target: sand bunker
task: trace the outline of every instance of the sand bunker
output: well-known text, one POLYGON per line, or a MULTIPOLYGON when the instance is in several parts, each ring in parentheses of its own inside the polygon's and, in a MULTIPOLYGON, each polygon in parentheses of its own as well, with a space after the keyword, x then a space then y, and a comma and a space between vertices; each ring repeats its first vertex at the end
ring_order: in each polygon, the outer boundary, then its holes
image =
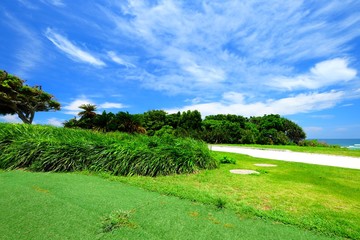
POLYGON ((264 164, 260 163, 258 164, 254 164, 255 166, 266 167, 277 167, 277 165, 271 164, 264 164))
POLYGON ((321 154, 305 153, 287 151, 271 150, 266 150, 250 148, 241 147, 219 146, 211 145, 211 151, 230 152, 244 154, 254 157, 259 158, 280 160, 284 161, 297 162, 322 165, 338 167, 357 169, 360 169, 360 157, 350 157, 330 155, 321 154))
POLYGON ((234 169, 229 171, 232 172, 230 173, 237 174, 245 175, 250 174, 261 174, 258 172, 253 170, 239 169, 234 169))

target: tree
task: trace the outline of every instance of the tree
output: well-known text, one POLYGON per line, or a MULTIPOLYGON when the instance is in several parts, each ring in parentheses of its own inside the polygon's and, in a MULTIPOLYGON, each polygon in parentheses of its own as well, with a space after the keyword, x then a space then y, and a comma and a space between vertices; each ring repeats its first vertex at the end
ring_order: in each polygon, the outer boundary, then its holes
POLYGON ((78 115, 79 117, 80 115, 81 119, 91 118, 89 119, 91 119, 96 116, 96 112, 95 112, 97 109, 96 105, 90 104, 83 104, 78 107, 84 111, 79 112, 78 115))
POLYGON ((97 114, 94 118, 94 129, 98 131, 104 132, 115 131, 117 130, 117 127, 115 121, 115 116, 114 114, 110 112, 108 113, 107 114, 105 110, 101 113, 103 114, 97 114))
POLYGON ((165 125, 166 120, 166 116, 167 114, 165 111, 161 110, 152 110, 145 112, 143 115, 143 126, 146 130, 148 135, 152 136, 154 135, 156 131, 160 130, 165 125))
POLYGON ((299 144, 299 142, 305 139, 306 137, 306 135, 302 128, 295 123, 287 119, 285 119, 284 122, 285 132, 286 136, 290 139, 290 141, 294 143, 299 144))
POLYGON ((135 116, 127 112, 118 112, 115 116, 115 122, 117 126, 117 130, 122 132, 133 133, 143 133, 144 131, 142 127, 141 128, 141 123, 139 119, 135 116))
POLYGON ((202 121, 201 114, 199 111, 195 110, 193 111, 189 110, 187 111, 185 113, 185 111, 181 113, 180 119, 179 126, 187 130, 200 130, 202 121))
POLYGON ((50 94, 42 90, 41 86, 37 86, 31 87, 27 85, 23 85, 25 81, 13 75, 7 73, 6 71, 0 70, 0 114, 4 115, 7 114, 17 114, 22 121, 27 124, 31 124, 34 120, 35 112, 55 110, 60 110, 60 103, 54 100, 54 97, 50 94))

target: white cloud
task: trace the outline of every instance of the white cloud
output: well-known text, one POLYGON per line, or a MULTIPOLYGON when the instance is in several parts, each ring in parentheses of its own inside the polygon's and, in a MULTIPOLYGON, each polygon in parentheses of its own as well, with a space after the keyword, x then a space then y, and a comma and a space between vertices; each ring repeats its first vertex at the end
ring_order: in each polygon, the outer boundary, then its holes
POLYGON ((56 47, 73 59, 79 61, 87 63, 96 66, 105 66, 106 64, 102 61, 91 54, 90 53, 83 50, 75 45, 66 38, 63 36, 57 33, 53 30, 51 28, 47 28, 45 35, 56 47))
POLYGON ((318 63, 312 68, 311 68, 309 73, 302 75, 296 76, 291 78, 285 77, 278 77, 269 81, 267 85, 271 86, 277 89, 295 90, 298 89, 317 89, 326 86, 347 82, 356 78, 357 72, 356 70, 348 67, 348 62, 346 59, 336 58, 331 60, 323 61, 318 63))
POLYGON ((110 102, 106 102, 101 104, 98 106, 100 109, 105 109, 116 108, 114 109, 126 108, 126 106, 121 103, 114 103, 110 102))
POLYGON ((95 105, 94 102, 88 99, 84 96, 81 96, 80 98, 73 101, 67 105, 61 108, 65 110, 67 110, 63 113, 72 115, 76 115, 82 110, 78 107, 84 104, 90 104, 95 105))
POLYGON ((63 126, 63 124, 64 120, 55 118, 51 118, 47 120, 47 124, 59 127, 63 126))
POLYGON ((322 79, 326 80, 330 82, 344 81, 348 81, 354 79, 355 76, 356 78, 357 71, 348 67, 348 62, 346 59, 338 58, 337 58, 329 60, 318 63, 311 69, 311 73, 318 79, 322 79))
POLYGON ((80 96, 79 98, 74 100, 67 105, 61 108, 65 110, 67 110, 63 113, 72 115, 76 115, 81 111, 83 111, 78 107, 84 104, 89 104, 98 106, 97 107, 97 109, 117 109, 126 108, 127 106, 121 103, 109 102, 100 103, 96 103, 85 96, 80 96))
POLYGON ((267 92, 270 88, 265 84, 271 77, 278 76, 279 86, 285 89, 311 89, 351 81, 357 71, 349 67, 346 59, 331 59, 335 56, 346 56, 351 46, 346 45, 360 35, 360 18, 355 11, 348 13, 346 17, 334 21, 333 16, 340 11, 346 11, 349 5, 360 7, 357 3, 335 4, 307 4, 303 1, 290 2, 278 1, 269 1, 260 5, 253 1, 230 1, 220 3, 216 1, 189 2, 173 1, 159 1, 155 3, 131 1, 125 2, 111 1, 111 8, 102 7, 101 10, 106 20, 117 27, 109 37, 116 38, 126 38, 141 49, 150 64, 144 67, 146 75, 139 70, 137 77, 146 87, 172 93, 195 93, 203 96, 210 93, 243 89, 248 93, 257 86, 256 91, 267 92), (299 76, 297 66, 302 60, 329 59, 314 66, 308 73, 299 76), (290 82, 282 83, 283 79, 290 82))
POLYGON ((109 56, 111 60, 120 65, 124 65, 125 67, 132 68, 136 66, 124 60, 113 51, 109 51, 107 52, 108 58, 109 56))
POLYGON ((12 115, 6 114, 8 115, 0 116, 0 121, 12 123, 22 123, 22 122, 18 116, 16 115, 12 115))
POLYGON ((342 100, 344 93, 339 91, 329 91, 331 92, 317 93, 299 94, 295 96, 277 99, 278 100, 270 100, 246 103, 240 93, 238 96, 235 92, 228 93, 224 93, 223 101, 198 104, 191 105, 176 109, 168 109, 167 111, 171 113, 179 111, 194 110, 199 110, 202 114, 204 116, 216 114, 233 114, 245 116, 260 116, 266 114, 271 114, 290 115, 300 113, 304 113, 326 109, 334 106, 342 100), (233 101, 229 101, 229 96, 236 96, 233 101))

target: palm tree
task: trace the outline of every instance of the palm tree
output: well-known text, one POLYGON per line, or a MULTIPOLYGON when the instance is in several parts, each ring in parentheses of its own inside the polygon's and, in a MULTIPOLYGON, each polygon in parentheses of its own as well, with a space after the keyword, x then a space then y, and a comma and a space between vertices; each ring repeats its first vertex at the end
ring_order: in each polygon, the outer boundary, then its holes
POLYGON ((82 104, 82 105, 78 107, 81 109, 83 109, 83 111, 79 112, 78 115, 79 117, 80 115, 81 119, 91 119, 96 116, 96 112, 95 112, 97 109, 96 105, 90 104, 82 104))

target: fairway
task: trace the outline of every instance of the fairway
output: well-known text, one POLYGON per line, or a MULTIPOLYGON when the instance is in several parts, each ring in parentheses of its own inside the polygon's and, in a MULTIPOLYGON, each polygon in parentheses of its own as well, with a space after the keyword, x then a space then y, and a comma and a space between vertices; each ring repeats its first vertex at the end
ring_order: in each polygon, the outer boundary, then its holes
POLYGON ((1 239, 328 239, 328 238, 297 228, 267 221, 240 219, 234 212, 224 209, 218 209, 212 205, 206 205, 147 191, 118 182, 110 181, 99 177, 65 173, 33 173, 22 171, 0 172, 0 233, 1 239), (103 218, 115 211, 125 211, 129 213, 129 223, 111 232, 104 232, 102 226, 104 222, 103 218))

